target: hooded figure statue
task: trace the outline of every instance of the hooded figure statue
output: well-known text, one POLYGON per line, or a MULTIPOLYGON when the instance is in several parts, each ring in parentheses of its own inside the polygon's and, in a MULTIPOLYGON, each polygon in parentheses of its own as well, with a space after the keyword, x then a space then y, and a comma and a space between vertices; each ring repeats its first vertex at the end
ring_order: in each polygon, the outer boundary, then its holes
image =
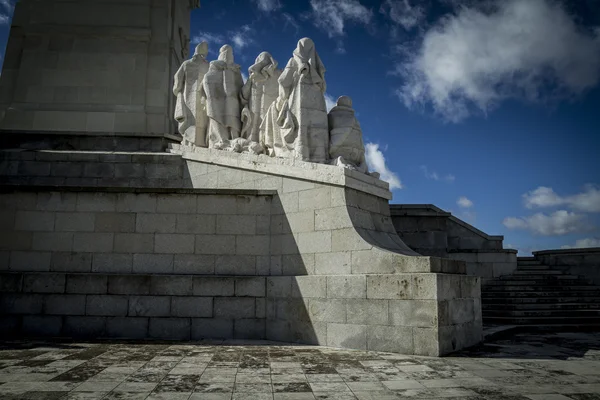
POLYGON ((217 60, 211 62, 203 83, 203 93, 206 99, 206 106, 208 121, 208 127, 207 134, 209 147, 221 149, 228 147, 229 141, 240 137, 241 127, 239 94, 243 84, 239 65, 234 63, 233 51, 231 46, 223 45, 217 60))
POLYGON ((351 98, 347 96, 341 96, 337 101, 337 105, 331 109, 328 115, 330 134, 329 152, 331 160, 331 164, 356 170, 363 173, 368 173, 368 169, 365 157, 365 149, 362 137, 362 131, 359 123, 355 116, 351 98))
POLYGON ((195 52, 191 59, 184 61, 175 75, 173 92, 177 99, 175 110, 174 117, 178 124, 178 130, 183 136, 183 144, 206 147, 206 135, 207 121, 205 103, 204 99, 200 95, 203 78, 209 69, 209 63, 205 58, 208 53, 208 46, 207 42, 202 42, 196 46, 195 52))
POLYGON ((277 69, 278 64, 268 52, 262 52, 256 59, 254 64, 248 70, 249 74, 248 79, 244 85, 240 94, 240 98, 243 106, 241 117, 242 121, 242 129, 241 136, 253 142, 259 142, 259 134, 260 127, 269 107, 277 99, 279 87, 278 79, 281 74, 281 70, 277 69))
POLYGON ((327 114, 324 95, 326 88, 324 76, 325 68, 315 49, 313 41, 308 38, 303 38, 298 43, 292 57, 278 80, 279 84, 279 96, 269 109, 261 126, 261 143, 268 151, 269 155, 281 157, 291 157, 310 162, 325 163, 329 158, 329 138, 327 114))

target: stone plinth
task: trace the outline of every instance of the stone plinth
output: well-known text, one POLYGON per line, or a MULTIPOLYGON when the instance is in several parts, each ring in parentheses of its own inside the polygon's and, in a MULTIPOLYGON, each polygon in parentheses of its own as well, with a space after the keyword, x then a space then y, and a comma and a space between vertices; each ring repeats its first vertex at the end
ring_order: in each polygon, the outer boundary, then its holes
MULTIPOLYGON (((176 131, 172 119, 175 99, 171 92, 174 73, 187 55, 190 35, 190 10, 198 6, 198 0, 125 0, 114 2, 95 0, 24 0, 17 2, 0 81, 0 106, 3 114, 0 129, 15 132, 60 132, 64 134, 107 134, 118 139, 124 133, 131 137, 163 137, 176 131)), ((98 149, 92 141, 83 142, 85 149, 98 149)))
POLYGON ((438 356, 477 343, 481 338, 480 278, 465 275, 465 262, 418 255, 403 243, 392 225, 388 203, 391 194, 386 183, 364 174, 334 166, 205 149, 190 152, 182 148, 175 154, 31 151, 4 152, 2 167, 2 250, 4 326, 30 334, 44 326, 51 330, 45 334, 90 336, 172 338, 251 338, 438 356))

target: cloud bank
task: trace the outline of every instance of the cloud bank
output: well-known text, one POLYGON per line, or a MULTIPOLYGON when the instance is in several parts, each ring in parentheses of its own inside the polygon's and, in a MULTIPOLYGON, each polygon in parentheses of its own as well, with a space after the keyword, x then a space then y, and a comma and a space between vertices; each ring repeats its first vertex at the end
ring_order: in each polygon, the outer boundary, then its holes
POLYGON ((345 27, 347 22, 351 22, 365 24, 369 24, 373 16, 373 12, 364 6, 357 0, 310 0, 312 18, 314 25, 326 32, 330 38, 341 37, 345 35, 345 27))
POLYGON ((426 16, 426 11, 423 5, 419 4, 419 0, 385 0, 380 7, 380 12, 385 15, 394 23, 400 25, 406 30, 410 30, 420 25, 426 16))
POLYGON ((379 144, 367 143, 365 147, 366 152, 365 155, 369 170, 377 172, 381 175, 380 179, 389 183, 390 190, 399 189, 403 188, 401 181, 395 173, 388 169, 383 152, 379 148, 379 144))
POLYGON ((281 8, 281 4, 279 0, 254 0, 252 1, 256 4, 260 11, 268 13, 274 11, 279 10, 277 9, 281 8))
POLYGON ((538 208, 560 206, 566 206, 575 210, 593 213, 600 212, 600 189, 593 185, 586 185, 583 192, 569 196, 560 196, 550 187, 541 186, 534 190, 523 195, 524 204, 528 209, 538 208))
POLYGON ((458 205, 463 208, 471 208, 474 204, 471 200, 464 196, 461 196, 457 201, 457 205, 458 205))
POLYGON ((543 213, 537 213, 531 216, 525 217, 508 217, 503 220, 503 225, 509 229, 516 230, 525 230, 535 235, 546 236, 558 236, 572 233, 587 232, 593 228, 587 222, 583 215, 564 210, 560 210, 548 215, 543 213))
POLYGON ((567 245, 561 246, 561 249, 587 248, 598 247, 600 247, 600 238, 586 238, 578 240, 577 240, 574 245, 567 245))
POLYGON ((430 105, 437 114, 447 121, 458 122, 476 113, 486 113, 505 99, 516 98, 539 102, 573 97, 596 85, 600 78, 600 29, 586 31, 579 27, 558 1, 549 0, 496 0, 476 3, 482 8, 462 6, 455 13, 443 18, 425 33, 421 45, 408 60, 397 67, 398 71, 405 79, 405 83, 396 93, 408 108, 419 108, 430 105))

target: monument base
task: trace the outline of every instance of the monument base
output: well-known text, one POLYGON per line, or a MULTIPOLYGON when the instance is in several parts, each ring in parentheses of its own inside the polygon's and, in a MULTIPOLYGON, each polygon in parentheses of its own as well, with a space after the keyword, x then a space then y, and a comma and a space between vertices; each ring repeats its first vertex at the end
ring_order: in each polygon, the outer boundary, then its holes
POLYGON ((364 174, 333 166, 213 150, 175 148, 179 154, 4 150, 0 166, 3 188, 0 198, 3 219, 0 246, 2 333, 19 334, 178 339, 225 338, 264 339, 339 347, 438 356, 475 344, 481 340, 480 278, 465 275, 465 262, 421 256, 409 249, 398 236, 390 220, 387 184, 364 174))

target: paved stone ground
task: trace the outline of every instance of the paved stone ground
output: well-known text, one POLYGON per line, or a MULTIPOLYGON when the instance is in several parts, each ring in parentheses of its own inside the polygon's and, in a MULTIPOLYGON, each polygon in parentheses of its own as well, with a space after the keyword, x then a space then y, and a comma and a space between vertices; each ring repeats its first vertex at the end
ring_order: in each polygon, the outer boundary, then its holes
POLYGON ((519 399, 548 400, 571 399, 583 400, 600 399, 600 333, 562 333, 537 335, 518 334, 509 340, 497 340, 446 358, 407 356, 388 353, 353 351, 307 346, 286 346, 256 342, 236 343, 122 343, 110 342, 90 343, 21 341, 0 343, 0 399, 73 400, 93 399, 114 400, 242 400, 367 399, 380 400, 410 398, 421 399, 455 398, 464 399, 519 399))

